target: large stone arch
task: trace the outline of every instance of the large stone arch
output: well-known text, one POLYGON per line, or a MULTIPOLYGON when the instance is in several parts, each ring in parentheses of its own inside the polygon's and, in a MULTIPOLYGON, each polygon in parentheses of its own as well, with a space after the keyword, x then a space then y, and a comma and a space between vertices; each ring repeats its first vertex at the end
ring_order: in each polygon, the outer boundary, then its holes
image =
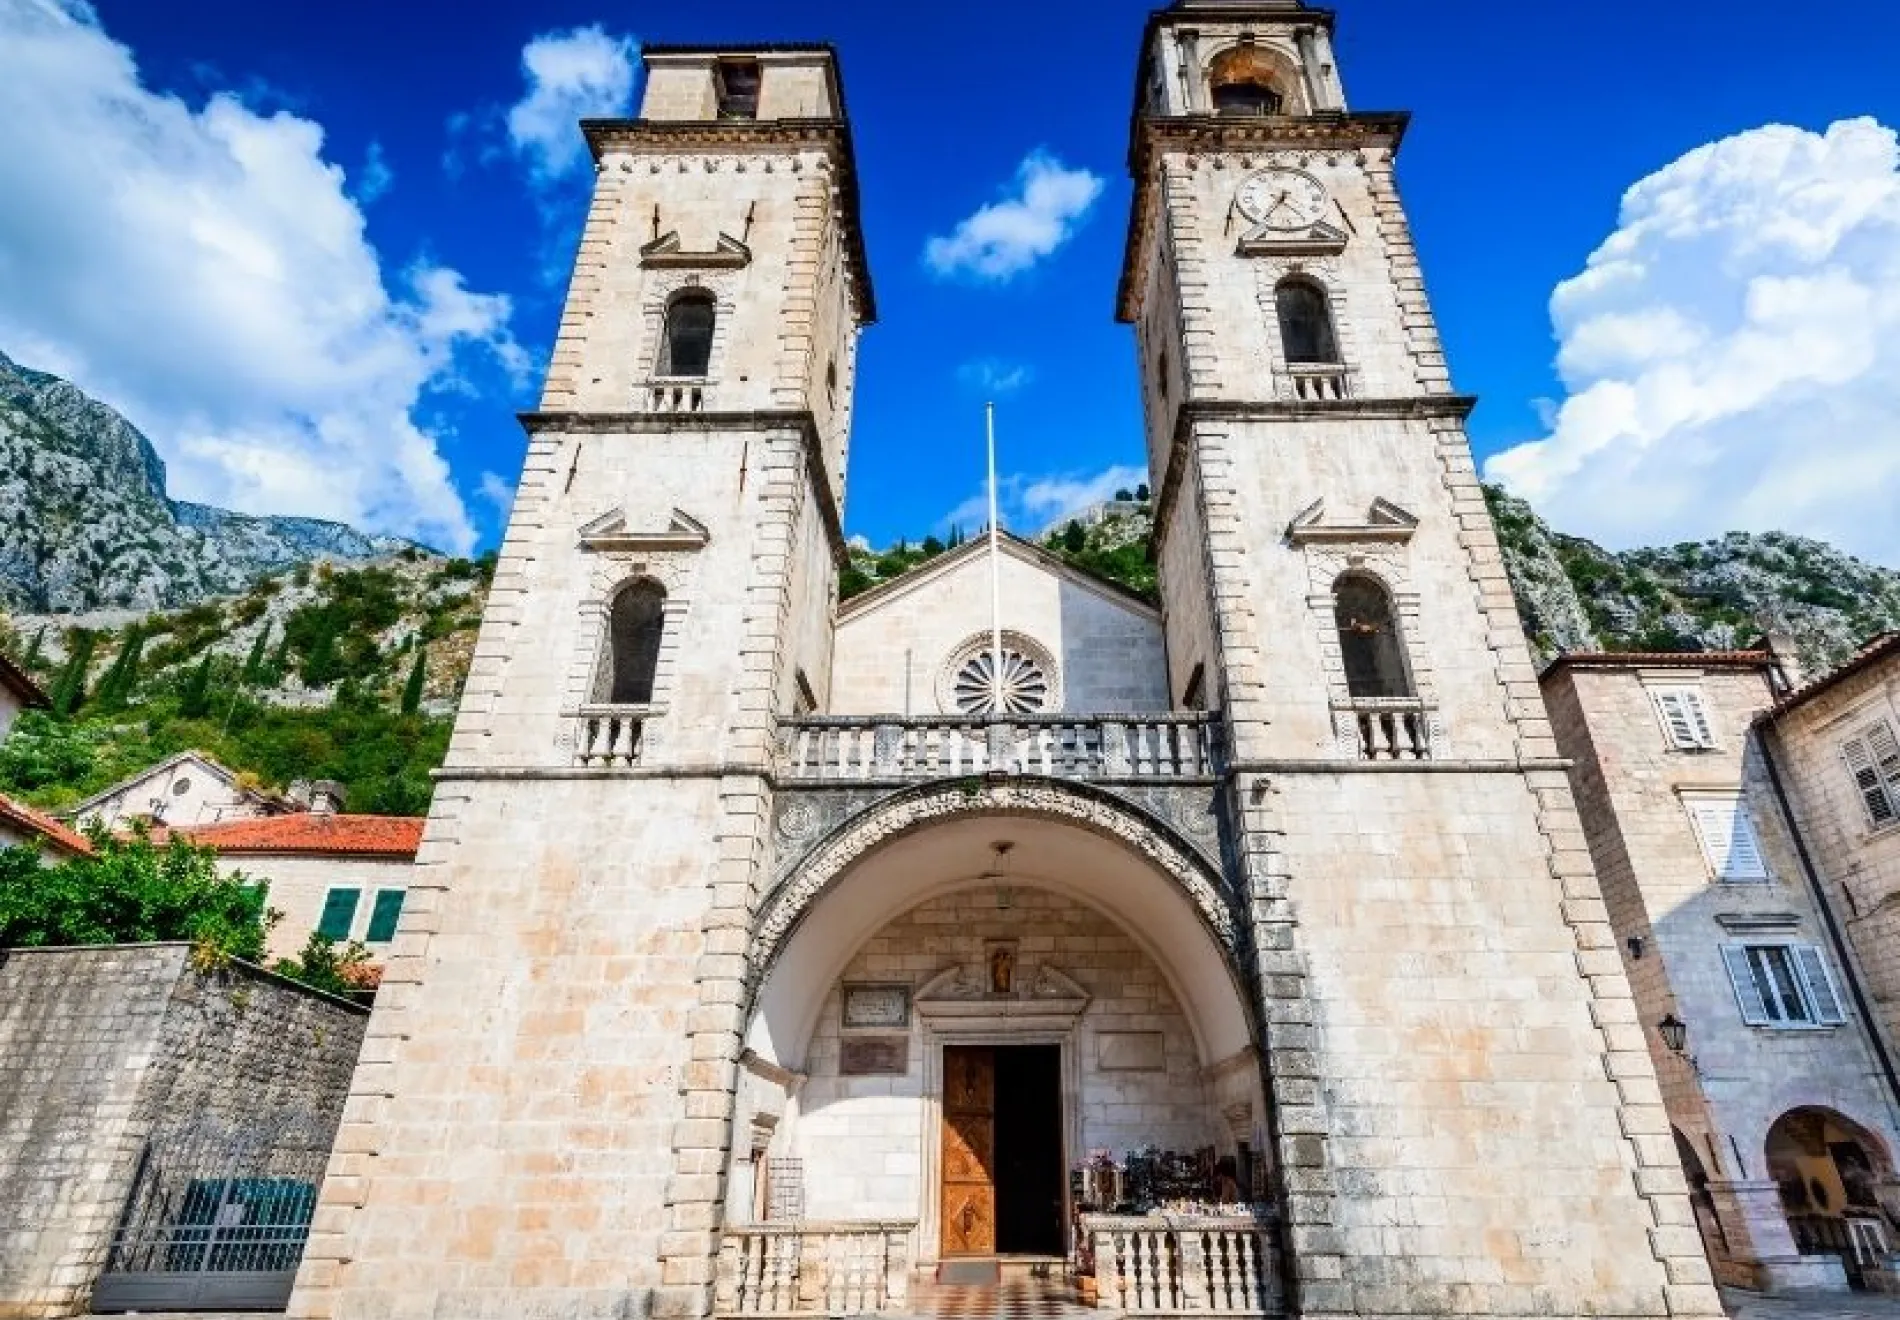
POLYGON ((821 839, 767 897, 754 924, 748 950, 748 1042, 759 1056, 795 1066, 811 1023, 802 1019, 858 941, 909 904, 979 881, 980 840, 1037 830, 1072 863, 1062 874, 1043 871, 1011 877, 1025 886, 1055 890, 1096 908, 1138 937, 1174 982, 1210 1063, 1253 1045, 1258 1038, 1254 997, 1246 991, 1240 917, 1221 877, 1184 838, 1133 803, 1100 787, 1072 782, 951 780, 904 790, 863 809, 821 839), (964 864, 943 864, 930 850, 959 845, 964 864), (827 907, 825 900, 851 884, 859 886, 851 899, 827 907), (871 883, 881 865, 900 878, 871 883), (826 913, 824 929, 807 930, 821 912, 826 913))

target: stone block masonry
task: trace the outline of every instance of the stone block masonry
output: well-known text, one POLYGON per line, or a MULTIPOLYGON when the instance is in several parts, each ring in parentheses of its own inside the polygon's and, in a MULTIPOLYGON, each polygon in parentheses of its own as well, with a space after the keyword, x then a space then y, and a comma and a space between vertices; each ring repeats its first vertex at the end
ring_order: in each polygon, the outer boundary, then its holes
POLYGON ((146 1151, 178 1146, 195 1127, 259 1146, 291 1142, 313 1159, 333 1140, 367 1013, 240 963, 208 975, 192 970, 190 947, 180 943, 134 946, 0 951, 0 1318, 26 1320, 83 1313, 146 1151))

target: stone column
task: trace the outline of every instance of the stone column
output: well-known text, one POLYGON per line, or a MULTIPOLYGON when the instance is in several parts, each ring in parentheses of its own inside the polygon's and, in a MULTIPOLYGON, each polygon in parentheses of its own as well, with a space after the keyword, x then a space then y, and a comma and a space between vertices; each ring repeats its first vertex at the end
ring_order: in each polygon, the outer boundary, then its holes
POLYGON ((1831 1256, 1803 1256, 1798 1251, 1782 1208, 1777 1184, 1771 1180, 1710 1180, 1708 1187, 1729 1241, 1729 1255, 1739 1264, 1754 1267, 1758 1289, 1772 1293, 1799 1291, 1843 1292, 1849 1290, 1845 1270, 1840 1261, 1831 1256))

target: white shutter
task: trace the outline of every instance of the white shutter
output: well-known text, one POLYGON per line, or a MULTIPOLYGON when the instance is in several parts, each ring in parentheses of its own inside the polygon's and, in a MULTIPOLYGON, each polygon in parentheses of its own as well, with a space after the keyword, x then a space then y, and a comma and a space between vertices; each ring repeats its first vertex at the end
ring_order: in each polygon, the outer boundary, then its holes
POLYGON ((1695 727, 1688 711, 1684 692, 1679 690, 1658 690, 1655 694, 1656 701, 1673 745, 1679 748, 1697 747, 1695 727))
POLYGON ((1712 748, 1715 742, 1702 693, 1698 691, 1685 689, 1678 694, 1683 705, 1684 711, 1693 729, 1694 747, 1712 748))
POLYGON ((1891 725, 1883 719, 1868 731, 1869 746, 1875 762, 1875 768, 1881 779, 1890 803, 1900 810, 1900 744, 1891 725))
POLYGON ((1753 972, 1745 946, 1722 946, 1721 951, 1738 1000, 1744 1022, 1750 1025, 1768 1025, 1772 1022, 1769 1011, 1753 972))
POLYGON ((1892 824, 1900 813, 1872 753, 1870 743, 1873 733, 1882 732, 1892 739, 1891 730, 1883 723, 1869 731, 1869 739, 1852 739, 1843 745, 1842 752, 1862 798, 1870 822, 1876 829, 1892 824))
POLYGON ((1716 878, 1726 881, 1765 880, 1769 877, 1752 824, 1739 798, 1700 798, 1687 800, 1687 805, 1716 878))
POLYGON ((1814 946, 1797 946, 1791 949, 1794 957, 1817 1024, 1835 1026, 1845 1023, 1845 1015, 1842 1003, 1832 980, 1831 971, 1820 949, 1814 946))

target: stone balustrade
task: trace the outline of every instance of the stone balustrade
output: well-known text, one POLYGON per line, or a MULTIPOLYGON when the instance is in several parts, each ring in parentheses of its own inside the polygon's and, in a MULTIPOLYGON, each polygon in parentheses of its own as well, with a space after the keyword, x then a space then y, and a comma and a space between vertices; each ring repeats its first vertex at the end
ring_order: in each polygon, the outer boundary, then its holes
POLYGON ((1052 715, 991 720, 976 718, 823 717, 782 721, 779 772, 782 780, 804 782, 928 781, 996 773, 1090 780, 1197 780, 1218 776, 1219 752, 1216 720, 1204 714, 1160 714, 1152 715, 1052 715))
POLYGON ((574 736, 575 757, 577 764, 596 767, 624 767, 638 764, 642 747, 644 723, 653 713, 650 707, 642 705, 589 705, 581 708, 577 715, 574 736))
POLYGON ((1410 698, 1355 698, 1335 708, 1336 717, 1347 721, 1357 740, 1359 759, 1367 761, 1420 761, 1432 759, 1431 711, 1425 702, 1410 698))
POLYGON ((689 379, 656 379, 641 389, 640 395, 649 413, 697 413, 707 410, 708 392, 703 381, 689 379))
POLYGON ((1081 1222, 1092 1246, 1098 1308, 1133 1315, 1200 1314, 1245 1317, 1281 1315, 1284 1307, 1271 1221, 1256 1216, 1213 1217, 1084 1215, 1081 1222))
POLYGON ((1289 367, 1283 393, 1288 399, 1301 402, 1327 402, 1342 401, 1351 397, 1350 371, 1342 365, 1316 364, 1289 367))
POLYGON ((743 1320, 753 1317, 836 1317, 903 1311, 908 1301, 910 1264, 908 1242, 916 1221, 870 1221, 842 1223, 769 1223, 729 1229, 724 1233, 715 1284, 714 1311, 723 1320, 743 1320))

